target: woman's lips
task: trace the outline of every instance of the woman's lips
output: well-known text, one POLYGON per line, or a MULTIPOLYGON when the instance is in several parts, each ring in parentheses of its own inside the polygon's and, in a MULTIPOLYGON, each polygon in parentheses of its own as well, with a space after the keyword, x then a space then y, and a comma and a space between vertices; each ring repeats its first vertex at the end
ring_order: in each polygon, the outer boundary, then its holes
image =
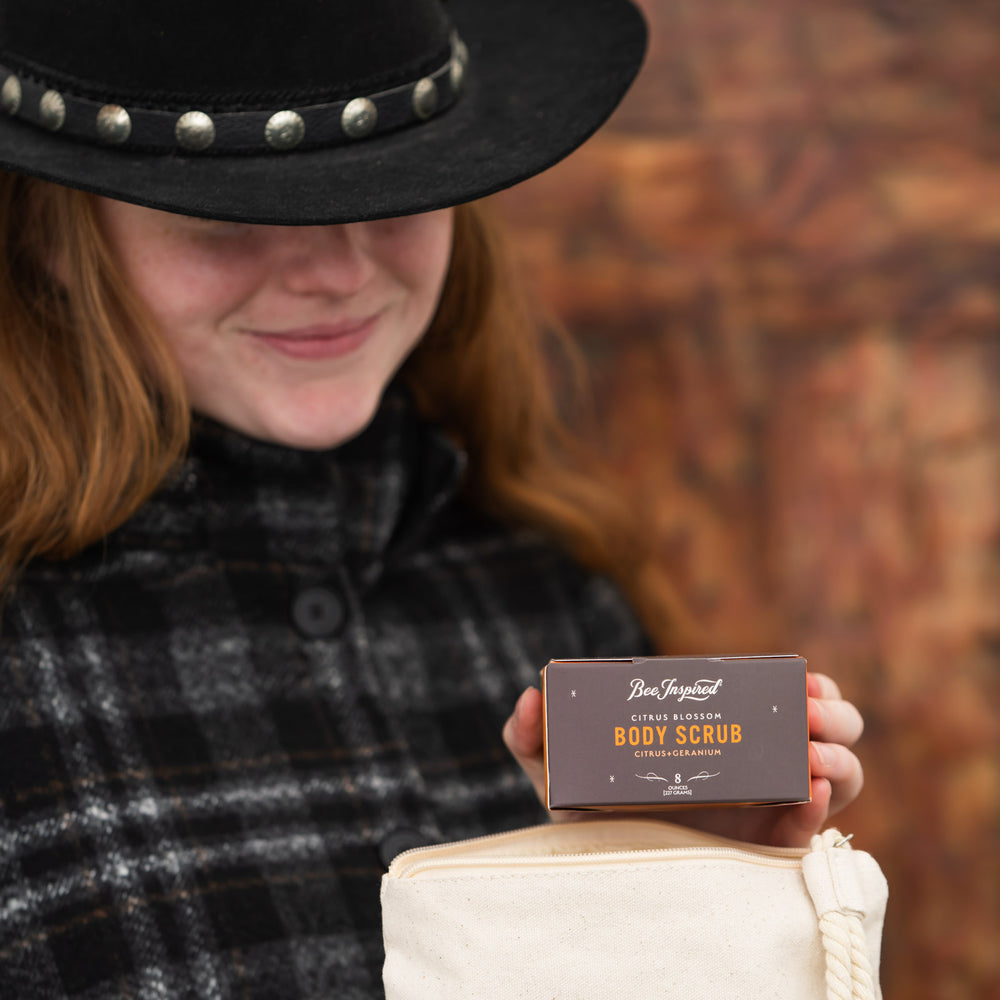
POLYGON ((343 356, 359 348, 373 332, 378 318, 377 314, 361 320, 332 324, 320 324, 274 332, 248 329, 244 331, 256 341, 288 357, 297 359, 318 360, 343 356))

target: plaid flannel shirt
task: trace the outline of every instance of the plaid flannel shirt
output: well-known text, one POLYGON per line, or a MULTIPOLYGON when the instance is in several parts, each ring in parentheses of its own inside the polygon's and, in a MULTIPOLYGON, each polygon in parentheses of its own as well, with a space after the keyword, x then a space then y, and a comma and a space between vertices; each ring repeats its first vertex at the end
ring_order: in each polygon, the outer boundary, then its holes
POLYGON ((636 623, 614 587, 583 572, 540 537, 495 524, 463 502, 458 493, 464 456, 416 417, 405 393, 391 391, 372 426, 359 439, 329 453, 301 452, 255 441, 204 421, 177 478, 109 539, 64 564, 34 563, 4 609, 0 642, 0 999, 66 998, 350 999, 382 996, 379 877, 393 852, 417 842, 461 838, 542 820, 533 792, 501 744, 500 730, 517 696, 551 656, 626 655, 646 650, 636 623))

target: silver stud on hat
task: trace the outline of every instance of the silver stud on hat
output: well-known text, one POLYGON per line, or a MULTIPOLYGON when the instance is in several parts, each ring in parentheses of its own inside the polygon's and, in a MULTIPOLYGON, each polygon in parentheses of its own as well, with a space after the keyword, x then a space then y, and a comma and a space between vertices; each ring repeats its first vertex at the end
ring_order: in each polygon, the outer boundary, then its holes
POLYGON ((174 131, 178 144, 183 148, 190 151, 200 151, 209 147, 215 139, 215 127, 212 118, 204 112, 193 110, 182 114, 176 122, 174 131))
POLYGON ((461 91, 469 58, 468 48, 456 31, 451 34, 451 45, 452 53, 450 67, 450 82, 453 90, 456 94, 461 91))
POLYGON ((58 91, 50 89, 43 93, 39 101, 39 116, 41 124, 46 128, 52 131, 58 131, 65 122, 66 114, 66 107, 64 99, 58 91))
POLYGON ((16 75, 10 74, 6 78, 0 91, 0 104, 5 112, 11 115, 16 114, 20 106, 22 97, 22 90, 20 82, 16 75))
POLYGON ((352 99, 344 108, 341 117, 341 125, 345 134, 352 139, 358 139, 363 138, 372 132, 377 122, 377 110, 375 105, 368 97, 352 99))
POLYGON ((412 108, 418 118, 425 120, 433 115, 438 103, 438 97, 436 85, 432 79, 425 77, 418 81, 414 86, 412 94, 412 108))
POLYGON ((461 91, 464 80, 465 70, 464 64, 456 58, 453 57, 450 68, 450 80, 453 91, 457 93, 461 91))
POLYGON ((293 111, 285 110, 274 113, 268 120, 265 127, 265 139, 270 148, 277 151, 291 150, 301 142, 305 134, 305 123, 301 116, 293 111))
POLYGON ((114 104, 106 104, 97 112, 96 125, 99 138, 105 143, 116 145, 123 143, 127 140, 131 132, 131 120, 129 114, 122 106, 114 104))

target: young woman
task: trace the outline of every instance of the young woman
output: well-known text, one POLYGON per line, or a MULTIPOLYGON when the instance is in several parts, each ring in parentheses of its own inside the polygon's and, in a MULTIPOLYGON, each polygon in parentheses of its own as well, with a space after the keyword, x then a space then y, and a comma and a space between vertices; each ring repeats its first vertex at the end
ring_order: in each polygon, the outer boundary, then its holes
MULTIPOLYGON (((546 347, 526 314, 486 209, 470 201, 538 171, 573 150, 611 111, 636 71, 645 39, 641 20, 627 0, 507 0, 502 4, 428 0, 248 5, 229 0, 151 2, 127 11, 105 3, 5 0, 0 15, 0 571, 0 995, 15 997, 372 997, 380 994, 379 874, 398 849, 540 821, 538 669, 551 657, 641 654, 664 625, 650 571, 618 500, 577 468, 545 382, 546 347)), ((796 809, 713 813, 699 821, 735 835, 798 844, 860 790, 861 770, 851 751, 861 720, 828 679, 811 678, 814 802, 796 809)))

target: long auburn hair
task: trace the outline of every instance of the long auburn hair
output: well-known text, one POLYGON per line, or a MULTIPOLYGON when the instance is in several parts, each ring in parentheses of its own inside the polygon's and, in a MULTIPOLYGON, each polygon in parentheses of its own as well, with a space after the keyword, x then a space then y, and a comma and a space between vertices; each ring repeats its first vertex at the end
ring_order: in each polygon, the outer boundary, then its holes
MULTIPOLYGON (((190 430, 190 407, 177 365, 146 312, 129 287, 96 222, 93 195, 0 170, 0 599, 10 590, 20 569, 33 558, 66 558, 98 540, 129 518, 163 482, 185 453, 190 430)), ((451 263, 435 319, 402 370, 424 415, 442 425, 469 453, 467 493, 478 506, 507 522, 536 527, 548 533, 585 565, 615 577, 630 596, 647 628, 663 644, 669 618, 680 623, 680 607, 635 529, 635 513, 593 468, 593 458, 576 440, 560 418, 549 372, 553 348, 579 372, 572 342, 557 328, 541 328, 523 294, 504 240, 485 202, 457 207, 451 263)))

